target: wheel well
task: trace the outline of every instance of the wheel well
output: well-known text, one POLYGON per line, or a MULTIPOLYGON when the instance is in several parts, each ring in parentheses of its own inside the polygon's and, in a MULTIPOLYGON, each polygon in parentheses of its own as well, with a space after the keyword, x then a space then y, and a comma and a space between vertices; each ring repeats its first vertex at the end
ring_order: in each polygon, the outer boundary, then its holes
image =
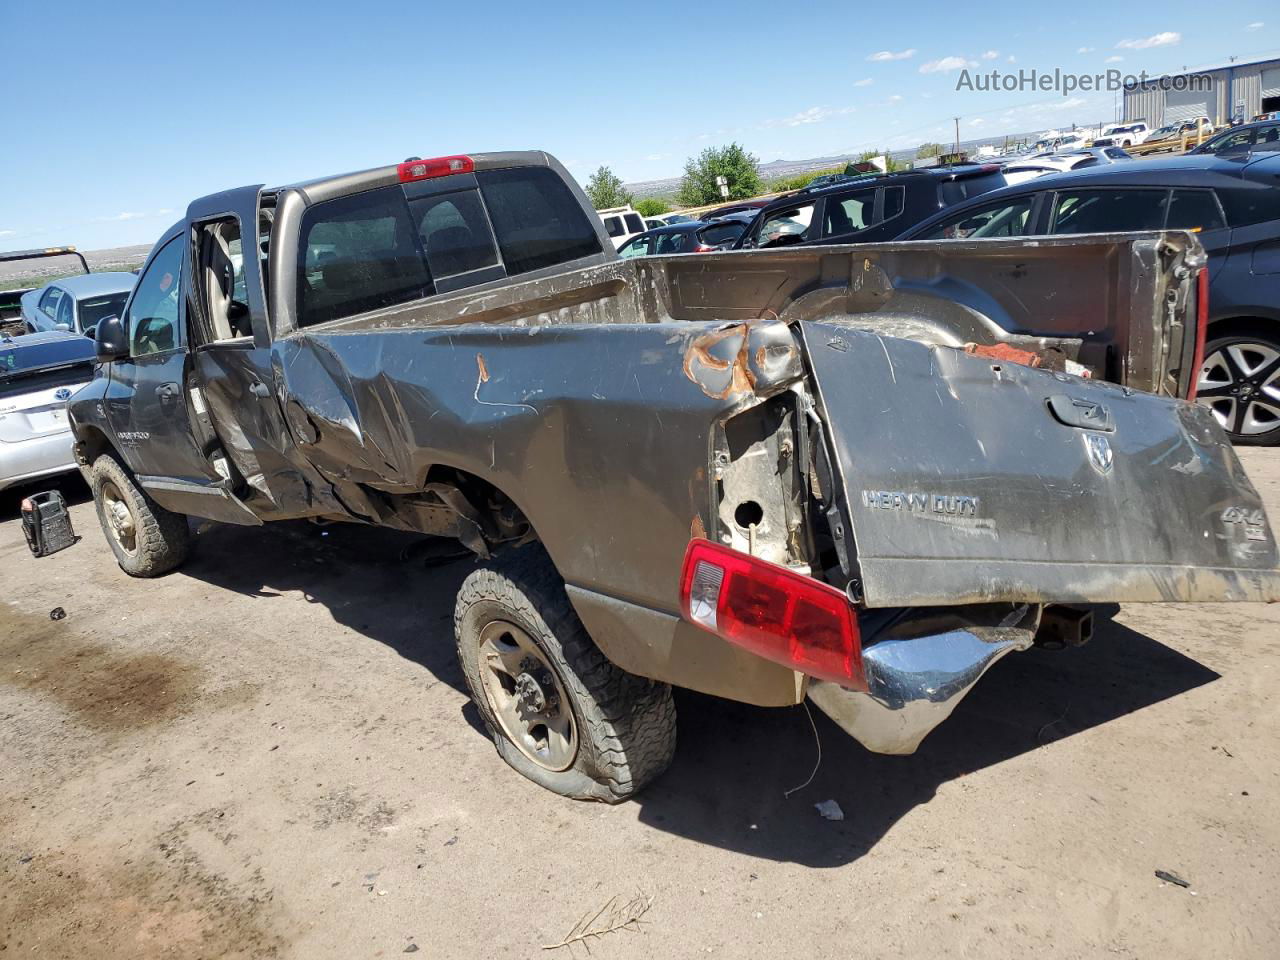
POLYGON ((115 451, 111 442, 102 430, 92 425, 83 425, 76 431, 77 441, 77 459, 83 466, 89 466, 102 454, 115 451))
POLYGON ((1206 332, 1206 339, 1240 335, 1260 336, 1274 343, 1280 344, 1280 322, 1265 317, 1229 317, 1211 321, 1206 332))

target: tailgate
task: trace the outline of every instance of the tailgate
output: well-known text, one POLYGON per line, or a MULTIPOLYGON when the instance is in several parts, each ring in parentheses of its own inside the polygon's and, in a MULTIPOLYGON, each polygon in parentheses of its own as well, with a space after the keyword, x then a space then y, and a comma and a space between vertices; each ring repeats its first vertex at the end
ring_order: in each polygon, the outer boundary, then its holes
POLYGON ((1209 409, 1109 384, 972 356, 959 350, 866 333, 836 323, 799 323, 851 524, 861 589, 868 607, 888 607, 992 601, 1069 602, 1280 599, 1276 543, 1257 494, 1209 409))

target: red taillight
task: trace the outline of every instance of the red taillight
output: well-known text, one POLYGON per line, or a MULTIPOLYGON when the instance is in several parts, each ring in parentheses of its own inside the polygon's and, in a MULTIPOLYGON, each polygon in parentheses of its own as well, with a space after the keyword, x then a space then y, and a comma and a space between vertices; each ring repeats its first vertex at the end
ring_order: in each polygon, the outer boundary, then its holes
POLYGON ((454 174, 474 172, 474 162, 471 157, 458 155, 422 160, 413 160, 400 163, 397 168, 399 181, 403 183, 452 175, 454 174))
POLYGON ((829 585, 774 564, 703 539, 690 541, 681 576, 682 613, 690 622, 756 654, 809 675, 855 689, 866 690, 859 628, 854 610, 844 593, 829 585))
POLYGON ((1204 361, 1204 348, 1206 343, 1209 314, 1209 291, 1210 281, 1208 268, 1204 266, 1197 274, 1197 325, 1193 359, 1189 380, 1187 400, 1192 401, 1196 399, 1200 369, 1204 361))
POLYGON ((718 249, 714 246, 703 243, 700 243, 695 247, 693 252, 705 253, 714 252, 718 249))

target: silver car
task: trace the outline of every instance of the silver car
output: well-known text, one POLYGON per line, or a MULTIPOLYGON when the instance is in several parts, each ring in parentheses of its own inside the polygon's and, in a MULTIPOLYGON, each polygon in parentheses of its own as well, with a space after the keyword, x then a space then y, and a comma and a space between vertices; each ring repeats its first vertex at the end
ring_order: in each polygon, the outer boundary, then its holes
POLYGON ((35 332, 42 331, 63 330, 91 337, 97 322, 107 316, 120 315, 137 278, 134 274, 126 272, 101 272, 61 278, 24 294, 21 299, 21 315, 30 330, 35 332))
POLYGON ((78 389, 91 381, 94 375, 95 343, 83 336, 63 331, 47 331, 14 337, 0 337, 0 489, 23 482, 76 469, 72 449, 73 441, 66 414, 66 402, 78 389))

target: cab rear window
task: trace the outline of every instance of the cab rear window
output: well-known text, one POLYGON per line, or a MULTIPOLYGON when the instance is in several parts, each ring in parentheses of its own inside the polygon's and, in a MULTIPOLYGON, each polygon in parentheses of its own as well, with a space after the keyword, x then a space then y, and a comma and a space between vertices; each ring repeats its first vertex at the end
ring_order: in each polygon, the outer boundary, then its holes
POLYGON ((507 273, 513 275, 556 265, 600 253, 601 246, 595 229, 578 200, 555 171, 544 166, 478 172, 477 177, 507 273))

